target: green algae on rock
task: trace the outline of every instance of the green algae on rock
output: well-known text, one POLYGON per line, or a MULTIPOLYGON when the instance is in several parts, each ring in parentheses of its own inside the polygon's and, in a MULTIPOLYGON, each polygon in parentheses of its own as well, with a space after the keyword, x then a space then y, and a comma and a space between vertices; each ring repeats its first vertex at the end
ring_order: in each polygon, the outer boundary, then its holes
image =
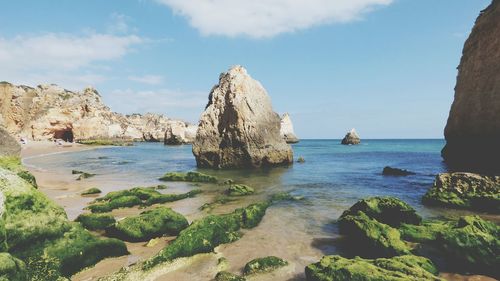
POLYGON ((107 228, 107 235, 118 238, 122 240, 133 242, 147 241, 153 238, 168 235, 173 236, 178 235, 180 231, 186 228, 189 224, 185 217, 169 208, 165 207, 159 207, 154 209, 142 212, 138 216, 128 217, 119 221, 111 228, 107 228))
POLYGON ((500 213, 500 176, 489 176, 470 173, 444 173, 436 176, 435 182, 422 199, 423 204, 432 206, 436 206, 483 211, 494 213, 500 213))
POLYGON ((148 188, 137 187, 131 189, 111 192, 100 198, 96 199, 92 202, 87 207, 91 212, 96 213, 109 212, 115 209, 137 206, 150 206, 154 204, 166 203, 193 197, 202 192, 203 191, 197 189, 181 194, 163 194, 154 189, 148 188))
POLYGON ((100 194, 102 192, 99 188, 93 187, 94 188, 90 188, 82 192, 81 195, 87 195, 100 194))
POLYGON ((402 224, 399 230, 403 239, 407 241, 420 243, 431 242, 435 241, 441 234, 451 229, 454 223, 452 221, 438 220, 424 220, 420 225, 402 224))
POLYGON ((460 218, 454 227, 449 230, 443 232, 438 236, 436 241, 444 253, 447 258, 453 260, 460 268, 477 273, 482 273, 491 274, 498 279, 500 276, 500 269, 498 265, 500 265, 500 227, 494 223, 486 221, 477 216, 465 216, 460 218))
POLYGON ((5 198, 5 209, 4 214, 0 219, 0 251, 9 253, 25 262, 28 274, 28 280, 37 280, 31 277, 37 275, 40 268, 46 268, 50 264, 53 279, 45 275, 44 280, 56 280, 61 276, 69 276, 86 267, 90 266, 107 257, 124 255, 128 252, 124 243, 116 239, 99 239, 76 223, 69 222, 63 209, 51 201, 42 193, 13 173, 0 168, 0 190, 5 198), (47 260, 48 264, 41 264, 41 260, 47 260))
POLYGON ((19 259, 14 257, 8 253, 0 253, 0 281, 23 281, 27 280, 27 272, 25 263, 19 259))
POLYGON ((370 198, 360 200, 342 214, 340 218, 341 219, 346 216, 351 215, 355 215, 360 211, 367 215, 367 216, 380 222, 397 228, 402 223, 418 225, 422 219, 411 206, 397 198, 391 197, 372 197, 370 198))
POLYGON ((107 229, 116 223, 116 221, 114 217, 110 214, 100 213, 84 213, 86 214, 81 214, 77 217, 75 221, 80 223, 83 227, 89 230, 105 230, 107 229))
POLYGON ((37 184, 36 179, 33 174, 32 174, 23 167, 21 163, 21 159, 19 157, 15 156, 2 156, 4 157, 0 157, 0 167, 6 169, 15 173, 21 178, 36 188, 38 188, 37 184))
POLYGON ((246 281, 246 278, 237 275, 226 271, 221 271, 217 273, 215 277, 215 281, 246 281))
POLYGON ((85 145, 94 146, 133 146, 133 142, 132 141, 124 140, 101 139, 92 139, 88 140, 78 140, 77 143, 85 145))
POLYGON ((246 185, 240 184, 234 184, 230 186, 226 192, 229 196, 244 196, 253 194, 256 191, 251 187, 246 185))
POLYGON ((211 183, 217 183, 218 181, 217 177, 209 175, 204 174, 199 172, 195 172, 191 171, 191 172, 184 173, 180 172, 171 172, 167 173, 158 180, 165 181, 179 181, 190 182, 211 183))
POLYGON ((288 265, 288 262, 278 257, 272 256, 266 256, 268 257, 257 258, 252 260, 246 264, 243 270, 244 274, 247 275, 259 273, 269 272, 288 265))
POLYGON ((401 241, 400 232, 396 229, 386 224, 381 223, 376 220, 371 218, 361 211, 359 211, 352 215, 343 215, 338 221, 340 233, 346 236, 347 241, 360 251, 369 256, 391 257, 398 255, 409 254, 411 249, 409 245, 402 240, 401 241))
POLYGON ((253 228, 260 222, 266 211, 269 205, 268 201, 251 205, 245 208, 236 209, 233 213, 222 215, 210 215, 194 222, 180 233, 177 238, 155 256, 145 262, 142 268, 147 269, 160 263, 173 260, 180 257, 186 257, 201 253, 207 253, 212 252, 214 248, 222 244, 229 243, 238 240, 241 235, 238 231, 242 228, 253 228))
POLYGON ((380 258, 372 260, 358 257, 351 259, 347 259, 340 256, 325 256, 318 263, 312 264, 306 267, 305 272, 307 281, 378 281, 382 280, 391 281, 400 281, 443 280, 436 276, 438 272, 433 263, 427 258, 411 255, 404 255, 390 258, 380 258))

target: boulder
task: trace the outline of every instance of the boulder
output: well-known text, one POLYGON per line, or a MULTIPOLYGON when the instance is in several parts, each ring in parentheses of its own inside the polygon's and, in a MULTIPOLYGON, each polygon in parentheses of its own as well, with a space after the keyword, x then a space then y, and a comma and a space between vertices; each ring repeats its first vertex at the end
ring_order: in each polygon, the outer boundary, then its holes
POLYGON ((285 113, 281 118, 281 126, 280 133, 281 135, 287 143, 297 143, 300 141, 299 140, 295 134, 294 131, 293 125, 290 117, 288 113, 285 113))
POLYGON ((496 213, 500 213, 500 176, 491 176, 469 173, 458 172, 456 173, 444 173, 437 175, 434 184, 424 196, 422 200, 424 204, 429 205, 449 207, 484 211, 496 213))
POLYGON ((285 260, 275 256, 266 256, 268 257, 263 257, 254 259, 248 262, 245 266, 243 270, 243 271, 245 275, 249 275, 259 273, 270 272, 275 270, 281 267, 287 266, 288 262, 285 260))
POLYGON ((361 141, 359 136, 355 130, 354 127, 350 132, 349 131, 343 139, 342 138, 341 144, 346 145, 355 145, 360 144, 361 141))
POLYGON ((196 137, 193 146, 193 153, 196 159, 198 167, 219 168, 245 168, 288 164, 293 162, 293 152, 291 148, 280 135, 280 127, 281 121, 279 115, 274 112, 268 94, 261 84, 248 75, 246 70, 240 66, 235 66, 228 71, 220 75, 219 82, 212 90, 209 96, 209 101, 201 117, 196 137))
POLYGON ((438 272, 436 267, 429 259, 422 257, 409 255, 395 257, 388 259, 384 258, 380 258, 372 260, 358 257, 353 259, 349 259, 339 256, 326 256, 322 258, 320 262, 307 266, 305 272, 307 281, 349 281, 353 280, 362 281, 390 280, 395 281, 443 280, 436 276, 438 272))
POLYGON ((500 172, 500 50, 500 0, 493 0, 491 5, 482 12, 478 18, 471 33, 464 46, 463 53, 459 67, 454 99, 449 115, 445 131, 446 145, 441 152, 445 161, 455 170, 482 172, 500 172))
POLYGON ((19 156, 21 149, 20 145, 19 144, 6 130, 1 127, 0 128, 0 157, 7 156, 19 156))

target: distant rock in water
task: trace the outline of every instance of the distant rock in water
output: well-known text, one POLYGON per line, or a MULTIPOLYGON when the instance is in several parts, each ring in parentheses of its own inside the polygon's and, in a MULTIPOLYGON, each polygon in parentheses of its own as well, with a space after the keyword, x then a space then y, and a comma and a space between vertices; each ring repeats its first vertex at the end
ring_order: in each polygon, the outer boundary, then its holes
POLYGON ((349 132, 348 132, 341 142, 341 144, 346 145, 355 145, 360 144, 361 141, 359 136, 355 130, 354 128, 349 132))
POLYGON ((290 117, 288 113, 284 113, 281 119, 281 126, 280 133, 281 135, 287 143, 297 143, 300 141, 297 137, 294 132, 293 124, 290 117))
POLYGON ((446 145, 442 151, 442 155, 447 164, 454 170, 489 172, 500 172, 500 39, 500 0, 493 0, 492 4, 480 14, 470 35, 464 46, 462 59, 458 68, 458 74, 454 100, 445 130, 446 145))
POLYGON ((26 86, 18 86, 5 82, 0 82, 0 122, 13 137, 24 137, 31 140, 43 140, 62 139, 66 141, 98 139, 104 140, 109 139, 121 139, 143 141, 163 141, 166 127, 172 122, 179 122, 167 118, 162 115, 149 113, 143 115, 139 114, 125 115, 113 112, 104 104, 100 95, 95 88, 88 87, 79 92, 72 92, 56 85, 40 85, 34 88, 26 86))
POLYGON ((403 169, 388 167, 390 166, 385 166, 387 167, 384 167, 382 174, 386 176, 402 176, 415 175, 416 173, 403 169))
POLYGON ((193 146, 193 153, 196 159, 198 167, 223 168, 238 168, 268 166, 293 163, 293 152, 291 148, 280 135, 280 116, 273 111, 270 98, 261 84, 248 75, 246 70, 240 66, 235 66, 228 71, 220 75, 219 82, 211 91, 208 104, 201 117, 196 137, 193 146))
POLYGON ((0 128, 0 157, 7 156, 18 156, 20 153, 21 148, 19 144, 6 130, 1 127, 0 128))
POLYGON ((175 145, 188 144, 193 142, 196 136, 197 126, 186 123, 182 121, 178 121, 176 122, 170 122, 166 128, 165 132, 164 141, 164 145, 175 145))

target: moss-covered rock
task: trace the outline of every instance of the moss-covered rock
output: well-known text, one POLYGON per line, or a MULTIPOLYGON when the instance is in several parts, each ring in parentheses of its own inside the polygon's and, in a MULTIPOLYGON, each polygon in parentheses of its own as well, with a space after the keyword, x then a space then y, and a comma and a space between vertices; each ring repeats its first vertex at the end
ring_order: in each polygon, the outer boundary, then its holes
POLYGON ((207 253, 212 252, 214 248, 221 244, 229 243, 237 240, 241 237, 238 231, 242 228, 251 228, 257 225, 264 215, 269 205, 270 204, 266 202, 251 205, 245 208, 237 209, 233 213, 222 215, 210 215, 194 222, 180 233, 177 238, 173 241, 157 255, 145 262, 143 266, 145 269, 150 268, 160 263, 173 260, 180 257, 186 257, 201 253, 207 253))
POLYGON ((268 257, 257 258, 252 260, 246 264, 243 270, 244 274, 247 275, 258 273, 261 273, 273 271, 281 267, 287 266, 288 262, 278 257, 272 256, 266 256, 268 257))
POLYGON ((24 262, 12 256, 8 253, 0 253, 0 281, 23 281, 28 280, 26 266, 24 262))
POLYGON ((443 232, 437 237, 437 245, 439 245, 447 259, 454 261, 458 267, 476 273, 492 274, 496 278, 500 278, 500 227, 494 223, 486 221, 477 216, 466 216, 459 219, 455 226, 451 229, 443 232))
POLYGON ((81 144, 87 145, 98 146, 133 146, 133 142, 128 140, 122 140, 116 139, 118 140, 108 139, 94 139, 92 140, 78 140, 77 142, 81 144))
POLYGON ((277 192, 279 193, 272 194, 270 197, 270 201, 274 203, 276 203, 282 201, 300 201, 304 199, 302 196, 295 196, 288 192, 277 192))
POLYGON ((26 181, 32 185, 36 188, 38 188, 37 182, 35 176, 30 172, 26 170, 23 170, 23 171, 16 172, 18 176, 26 181))
POLYGON ((353 259, 347 259, 340 256, 325 256, 317 263, 307 266, 305 270, 307 280, 311 281, 402 281, 443 280, 436 276, 437 270, 433 263, 429 259, 422 257, 410 255, 404 255, 391 258, 379 258, 374 260, 364 259, 357 257, 353 259))
POLYGON ((401 234, 402 239, 412 242, 424 243, 429 242, 434 242, 440 234, 450 230, 453 226, 455 222, 443 220, 425 220, 420 225, 402 224, 399 230, 401 234))
POLYGON ((343 215, 338 222, 340 233, 346 236, 346 240, 360 253, 367 256, 386 257, 390 257, 398 255, 409 254, 411 249, 401 238, 398 230, 386 224, 381 223, 376 220, 371 218, 361 211, 356 212, 358 213, 347 215, 343 215))
POLYGON ((244 196, 253 194, 256 191, 251 187, 246 185, 240 184, 234 184, 230 186, 226 192, 229 196, 244 196))
POLYGON ((189 224, 185 217, 169 208, 163 207, 159 207, 154 209, 143 212, 137 216, 126 218, 118 222, 111 228, 107 230, 108 235, 127 241, 135 242, 142 241, 147 241, 153 238, 168 235, 173 236, 178 235, 180 231, 186 228, 189 224))
POLYGON ((36 178, 28 171, 22 166, 20 158, 16 156, 2 156, 4 157, 0 157, 0 167, 6 169, 15 173, 21 178, 23 179, 36 188, 38 188, 37 181, 36 183, 36 178))
POLYGON ((215 277, 215 281, 245 281, 247 280, 243 277, 226 271, 220 271, 222 272, 218 272, 215 277))
POLYGON ((225 204, 237 200, 234 198, 230 197, 226 195, 219 195, 212 201, 208 203, 203 204, 199 209, 202 210, 210 210, 216 207, 216 206, 225 204))
POLYGON ((105 230, 114 225, 116 222, 115 218, 110 214, 94 213, 84 213, 86 214, 81 214, 77 217, 75 221, 80 223, 84 228, 91 230, 105 230))
POLYGON ((411 206, 397 198, 391 197, 372 197, 367 199, 363 199, 359 201, 341 215, 340 219, 346 216, 354 215, 360 211, 364 213, 369 217, 374 219, 382 223, 387 224, 393 227, 399 227, 401 223, 412 224, 419 225, 422 219, 411 206))
POLYGON ((194 182, 213 183, 217 183, 218 181, 217 177, 208 175, 198 172, 189 172, 185 173, 177 172, 169 172, 164 175, 164 176, 160 178, 160 180, 165 181, 175 181, 194 182))
POLYGON ((89 178, 94 177, 96 174, 85 172, 77 170, 72 170, 72 174, 77 174, 79 175, 77 179, 75 180, 81 180, 89 178))
POLYGON ((178 194, 163 194, 154 189, 148 188, 137 187, 127 190, 117 191, 108 193, 104 197, 98 198, 92 202, 86 207, 93 212, 109 212, 115 209, 137 206, 150 206, 154 204, 166 203, 193 197, 202 192, 201 190, 193 190, 186 193, 178 194))
POLYGON ((44 279, 28 278, 28 280, 56 280, 61 276, 69 276, 85 267, 92 265, 106 257, 122 255, 128 253, 125 244, 117 239, 99 239, 76 223, 69 222, 63 209, 52 202, 43 194, 15 174, 0 168, 0 190, 5 198, 5 207, 4 214, 0 219, 0 251, 9 253, 25 262, 29 276, 38 276, 36 271, 49 268, 53 278, 47 274, 44 279), (42 263, 43 259, 48 263, 42 263))
POLYGON ((82 192, 81 195, 89 195, 100 194, 102 192, 99 188, 93 187, 94 188, 90 188, 82 192))
POLYGON ((494 213, 500 213, 500 176, 489 176, 470 173, 444 173, 438 175, 433 185, 422 199, 423 204, 433 206, 438 206, 465 209, 484 211, 494 213))

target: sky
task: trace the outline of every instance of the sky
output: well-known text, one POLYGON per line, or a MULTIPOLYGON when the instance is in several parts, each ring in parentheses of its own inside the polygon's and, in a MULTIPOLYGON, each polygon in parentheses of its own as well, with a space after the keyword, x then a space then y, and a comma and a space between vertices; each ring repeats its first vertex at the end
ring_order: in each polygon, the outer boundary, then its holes
POLYGON ((206 104, 211 88, 218 83, 219 74, 234 65, 243 65, 251 76, 262 83, 271 97, 275 111, 281 114, 289 111, 299 138, 341 138, 354 127, 362 138, 441 138, 453 97, 458 66, 463 46, 477 16, 491 0, 204 0, 2 0, 2 14, 0 18, 0 80, 22 85, 55 84, 76 92, 87 86, 95 86, 112 110, 126 114, 152 112, 196 123, 206 104))

